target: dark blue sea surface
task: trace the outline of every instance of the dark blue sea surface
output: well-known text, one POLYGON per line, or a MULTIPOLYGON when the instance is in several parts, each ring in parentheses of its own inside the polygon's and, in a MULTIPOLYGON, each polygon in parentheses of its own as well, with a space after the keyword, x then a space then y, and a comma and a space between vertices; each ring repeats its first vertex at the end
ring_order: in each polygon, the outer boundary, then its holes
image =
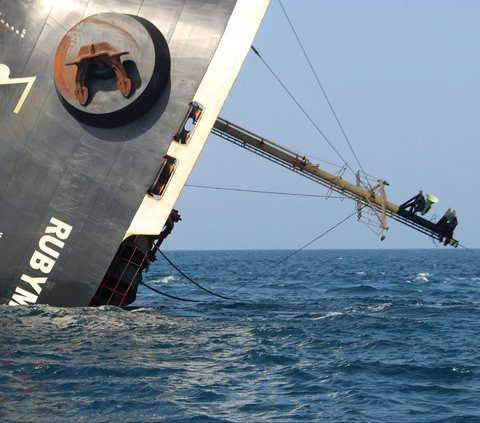
POLYGON ((112 307, 67 309, 44 306, 22 307, 0 306, 0 422, 271 422, 480 422, 480 258, 464 250, 440 249, 436 250, 370 251, 303 251, 266 273, 291 251, 223 251, 166 253, 185 273, 215 292, 236 297, 231 301, 209 296, 191 285, 161 257, 150 268, 144 280, 157 290, 200 302, 180 302, 159 295, 141 286, 134 308, 127 310, 112 307))

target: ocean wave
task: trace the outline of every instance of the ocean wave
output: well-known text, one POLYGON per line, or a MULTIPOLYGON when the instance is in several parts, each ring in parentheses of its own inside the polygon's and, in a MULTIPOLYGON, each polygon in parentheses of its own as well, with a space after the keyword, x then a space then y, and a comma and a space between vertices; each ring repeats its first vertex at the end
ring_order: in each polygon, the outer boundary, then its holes
POLYGON ((426 272, 421 272, 416 275, 414 279, 416 281, 420 281, 429 282, 429 281, 428 277, 431 276, 430 273, 426 272))
MULTIPOLYGON (((70 309, 45 306, 17 307, 0 306, 0 357, 3 379, 0 383, 0 420, 53 422, 76 421, 161 421, 166 423, 216 421, 342 422, 363 423, 378 422, 479 423, 478 399, 480 395, 478 355, 480 349, 478 317, 480 312, 478 263, 462 259, 458 251, 421 253, 400 251, 393 254, 395 263, 382 252, 355 251, 329 252, 306 251, 275 269, 274 275, 258 278, 239 294, 246 300, 223 301, 196 292, 180 277, 154 262, 144 280, 181 297, 201 299, 200 303, 178 302, 154 295, 140 286, 138 306, 126 310, 115 307, 83 308, 70 309), (367 277, 354 273, 366 269, 367 277)), ((263 264, 245 260, 245 253, 203 253, 185 253, 184 261, 198 257, 195 275, 207 285, 228 293, 239 283, 232 283, 232 274, 262 274, 263 264), (236 256, 246 271, 240 271, 232 261, 236 256)), ((275 261, 279 254, 274 252, 264 254, 275 261)))
POLYGON ((378 289, 370 285, 353 285, 353 286, 334 288, 328 290, 327 292, 341 293, 362 294, 371 294, 378 291, 378 289))
POLYGON ((156 285, 154 284, 161 285, 167 285, 172 283, 178 280, 178 278, 174 275, 170 275, 162 277, 150 279, 148 282, 149 285, 156 285))
POLYGON ((322 320, 330 318, 336 318, 334 317, 344 316, 345 314, 344 312, 334 311, 330 312, 327 312, 326 314, 312 318, 312 320, 322 320))
POLYGON ((386 302, 388 303, 384 303, 375 305, 367 306, 367 310, 370 311, 375 311, 373 312, 381 311, 385 310, 385 309, 390 307, 394 305, 393 304, 392 302, 386 302))

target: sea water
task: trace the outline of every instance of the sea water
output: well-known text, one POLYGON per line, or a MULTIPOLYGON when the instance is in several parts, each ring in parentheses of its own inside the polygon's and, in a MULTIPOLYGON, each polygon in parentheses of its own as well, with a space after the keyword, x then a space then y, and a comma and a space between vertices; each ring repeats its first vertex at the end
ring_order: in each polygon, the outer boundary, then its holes
POLYGON ((235 298, 227 301, 198 290, 161 258, 151 266, 144 280, 154 289, 198 303, 173 300, 142 287, 133 308, 125 310, 114 307, 64 309, 45 306, 19 307, 0 306, 0 422, 10 422, 340 422, 480 422, 480 258, 466 250, 440 249, 436 250, 370 251, 303 251, 282 262, 292 251, 239 251, 171 252, 166 254, 185 273, 214 292, 235 298))

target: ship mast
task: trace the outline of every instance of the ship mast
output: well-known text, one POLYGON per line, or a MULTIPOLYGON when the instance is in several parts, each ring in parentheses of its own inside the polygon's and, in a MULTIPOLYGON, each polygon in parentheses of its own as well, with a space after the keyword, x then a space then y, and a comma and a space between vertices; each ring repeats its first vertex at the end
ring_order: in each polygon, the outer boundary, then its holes
POLYGON ((306 157, 296 153, 284 147, 266 139, 219 117, 212 128, 212 133, 228 141, 269 160, 326 187, 342 196, 356 201, 359 221, 364 209, 371 210, 376 217, 381 234, 384 240, 384 231, 388 230, 387 217, 397 221, 431 237, 436 240, 442 242, 446 239, 446 245, 458 246, 458 241, 445 236, 444 228, 407 210, 387 200, 385 188, 388 184, 384 179, 378 179, 376 185, 366 188, 361 186, 358 177, 356 185, 347 181, 340 176, 332 174, 322 169, 306 157))

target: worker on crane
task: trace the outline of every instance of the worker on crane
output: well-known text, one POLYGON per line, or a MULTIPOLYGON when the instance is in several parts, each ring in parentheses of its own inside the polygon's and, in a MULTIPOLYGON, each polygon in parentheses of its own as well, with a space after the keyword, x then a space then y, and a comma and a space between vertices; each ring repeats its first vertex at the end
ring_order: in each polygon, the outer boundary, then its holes
POLYGON ((421 214, 422 216, 426 214, 430 209, 432 205, 438 203, 439 201, 439 199, 435 196, 432 194, 427 194, 425 198, 425 203, 423 209, 421 210, 421 214))
POLYGON ((458 223, 455 210, 451 210, 450 207, 436 224, 438 227, 441 234, 440 242, 443 241, 445 246, 448 244, 453 237, 453 233, 458 223))
POLYGON ((414 214, 415 214, 420 211, 423 211, 426 205, 426 200, 424 196, 422 191, 420 190, 419 194, 418 194, 407 201, 401 205, 400 204, 400 208, 404 209, 414 214))

